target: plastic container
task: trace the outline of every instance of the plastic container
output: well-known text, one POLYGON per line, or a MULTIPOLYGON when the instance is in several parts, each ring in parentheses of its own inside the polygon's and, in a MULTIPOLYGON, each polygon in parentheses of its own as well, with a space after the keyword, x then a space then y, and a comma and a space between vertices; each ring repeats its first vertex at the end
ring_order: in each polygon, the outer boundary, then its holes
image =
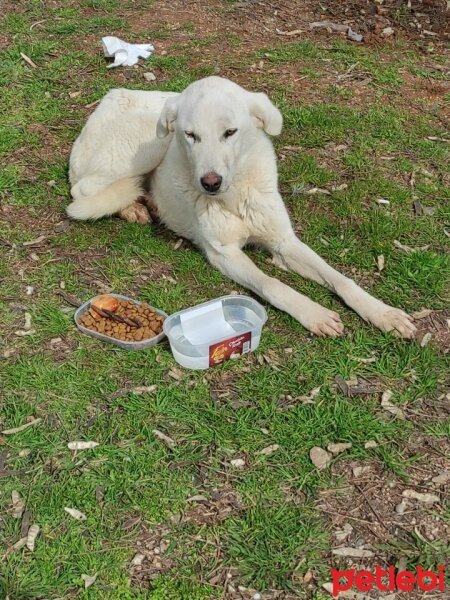
MULTIPOLYGON (((112 343, 124 349, 131 350, 139 350, 151 347, 155 345, 166 336, 165 335, 164 331, 150 339, 132 342, 119 340, 110 336, 93 331, 83 326, 80 322, 80 318, 89 310, 91 302, 95 298, 93 298, 80 306, 76 311, 74 317, 77 328, 85 334, 99 339, 103 341, 112 343)), ((143 303, 127 296, 111 293, 113 294, 107 294, 118 299, 131 301, 137 304, 141 304, 143 303)), ((167 319, 168 316, 165 312, 151 306, 150 307, 152 310, 167 319)))
POLYGON ((262 328, 267 319, 266 311, 258 302, 249 297, 241 295, 232 295, 219 298, 170 315, 164 322, 163 329, 169 340, 174 359, 182 366, 191 369, 204 369, 221 363, 230 358, 236 358, 241 355, 254 350, 258 347, 262 328))

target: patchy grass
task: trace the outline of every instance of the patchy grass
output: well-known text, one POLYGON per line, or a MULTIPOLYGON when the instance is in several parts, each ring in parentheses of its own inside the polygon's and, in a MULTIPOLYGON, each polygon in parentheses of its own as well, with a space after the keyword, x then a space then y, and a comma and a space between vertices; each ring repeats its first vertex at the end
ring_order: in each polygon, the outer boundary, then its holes
MULTIPOLYGON (((1 598, 151 598, 155 600, 199 600, 222 597, 227 572, 236 584, 270 594, 273 588, 301 597, 325 600, 319 586, 328 579, 336 522, 316 507, 320 498, 346 486, 340 466, 377 461, 386 480, 393 476, 406 483, 419 456, 430 455, 430 470, 449 456, 432 444, 450 437, 448 416, 432 412, 421 420, 422 400, 436 401, 444 394, 446 357, 432 341, 425 349, 370 329, 326 290, 295 275, 277 271, 260 251, 250 250, 252 258, 267 271, 341 314, 348 333, 339 340, 314 339, 287 315, 267 306, 269 318, 258 354, 208 373, 184 372, 180 382, 169 375, 174 363, 167 344, 131 354, 78 335, 73 324, 73 311, 59 295, 61 289, 84 300, 106 287, 138 297, 171 312, 239 288, 208 266, 202 256, 187 243, 175 251, 171 232, 111 220, 72 224, 62 232, 56 227, 68 202, 67 162, 71 146, 92 108, 86 108, 113 87, 152 88, 142 79, 143 70, 155 70, 158 88, 179 91, 196 78, 216 72, 218 64, 255 90, 261 83, 282 108, 286 127, 276 146, 280 161, 280 186, 301 237, 333 265, 351 275, 384 300, 409 310, 447 307, 450 266, 446 228, 449 202, 448 143, 429 138, 446 138, 440 118, 427 111, 411 110, 401 93, 406 70, 412 77, 442 79, 442 70, 425 65, 415 49, 399 41, 390 51, 338 42, 327 45, 308 40, 283 42, 263 39, 247 48, 235 30, 230 32, 228 56, 220 52, 222 35, 213 30, 198 31, 195 18, 175 27, 142 1, 88 0, 45 8, 33 0, 27 8, 6 9, 2 24, 9 41, 0 51, 0 78, 3 109, 0 119, 0 156, 7 165, 0 173, 1 323, 2 342, 0 431, 21 425, 34 416, 43 420, 37 425, 13 436, 0 436, 2 545, 5 549, 0 576, 1 598), (158 53, 137 69, 106 70, 98 39, 107 32, 142 42, 133 25, 141 17, 154 26, 144 36, 167 43, 167 55, 158 53), (170 525, 168 554, 177 568, 150 579, 129 580, 129 565, 142 538, 141 526, 170 525), (406 410, 406 422, 381 412, 378 397, 346 398, 335 387, 335 377, 375 377, 394 392, 393 401, 406 410), (206 496, 206 508, 213 506, 216 492, 230 488, 241 498, 241 508, 220 521, 171 523, 171 516, 192 511, 189 496, 206 496), (33 521, 41 526, 35 552, 11 550, 21 534, 21 521, 11 517, 11 491, 20 492, 33 521), (352 442, 352 448, 333 460, 332 468, 319 473, 309 460, 309 449, 332 442, 352 442), (67 450, 68 441, 97 440, 98 448, 77 453, 67 450), (434 209, 433 216, 415 216, 412 210, 413 196, 434 209), (24 312, 31 312, 33 334, 22 338, 13 334, 24 326, 24 312), (170 450, 153 437, 153 428, 167 433, 177 444, 170 450), (330 194, 305 194, 311 187, 331 189, 344 183, 346 187, 330 194), (69 505, 88 515, 79 523, 63 511, 69 505), (283 82, 282 69, 289 67, 304 80, 283 82), (82 573, 99 576, 90 590, 83 590, 82 573), (311 405, 298 400, 320 385, 322 389, 311 405), (133 387, 157 385, 152 394, 135 394, 133 387), (394 240, 421 250, 408 254, 394 245, 394 240), (280 448, 268 457, 258 453, 274 443, 280 448), (243 470, 231 466, 233 457, 246 460, 243 470), (375 263, 383 253, 386 267, 380 274, 375 263), (38 68, 27 66, 19 52, 29 55, 38 68), (362 76, 369 79, 362 96, 357 85, 362 76), (424 438, 424 443, 409 453, 410 441, 424 438), (22 244, 43 235, 45 239, 30 247, 22 244), (378 442, 375 450, 364 448, 368 439, 378 442), (312 588, 303 583, 306 573, 312 573, 312 588), (202 63, 189 54, 195 49, 202 53, 202 63), (261 59, 266 67, 259 71, 252 65, 261 59), (389 199, 389 206, 378 205, 378 198, 389 199), (337 79, 355 72, 355 79, 337 79)), ((411 564, 436 565, 448 549, 443 524, 450 522, 448 508, 435 509, 440 536, 427 544, 413 531, 399 541, 394 534, 373 542, 382 559, 395 561, 406 552, 411 564)), ((219 9, 234 10, 226 1, 219 9)))

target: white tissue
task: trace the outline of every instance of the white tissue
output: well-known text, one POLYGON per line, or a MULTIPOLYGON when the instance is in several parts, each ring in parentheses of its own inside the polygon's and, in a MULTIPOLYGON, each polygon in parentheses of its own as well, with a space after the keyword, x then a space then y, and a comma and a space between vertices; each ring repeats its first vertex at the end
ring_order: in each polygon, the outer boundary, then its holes
POLYGON ((131 66, 137 63, 140 58, 147 59, 154 51, 154 46, 151 44, 131 44, 113 36, 107 36, 102 38, 102 43, 105 57, 114 57, 114 62, 108 65, 108 68, 120 66, 131 66))

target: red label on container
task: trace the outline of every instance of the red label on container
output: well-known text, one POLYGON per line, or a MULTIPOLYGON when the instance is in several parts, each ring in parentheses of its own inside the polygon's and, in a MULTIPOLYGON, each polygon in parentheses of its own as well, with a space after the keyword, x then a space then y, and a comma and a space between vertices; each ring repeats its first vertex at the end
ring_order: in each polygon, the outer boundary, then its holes
POLYGON ((251 345, 251 332, 246 332, 246 333, 233 337, 212 345, 209 348, 209 367, 220 364, 230 358, 236 358, 250 351, 251 345))

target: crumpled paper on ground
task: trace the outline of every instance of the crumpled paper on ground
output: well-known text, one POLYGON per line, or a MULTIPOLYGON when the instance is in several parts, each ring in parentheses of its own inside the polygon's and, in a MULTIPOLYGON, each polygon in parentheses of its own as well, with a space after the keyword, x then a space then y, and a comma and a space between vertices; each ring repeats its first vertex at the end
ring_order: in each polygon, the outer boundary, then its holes
POLYGON ((124 41, 119 38, 112 36, 107 36, 102 38, 102 44, 105 57, 111 58, 114 57, 114 62, 108 65, 108 68, 123 66, 131 66, 137 63, 139 58, 148 59, 154 51, 154 46, 151 44, 131 44, 124 41))

